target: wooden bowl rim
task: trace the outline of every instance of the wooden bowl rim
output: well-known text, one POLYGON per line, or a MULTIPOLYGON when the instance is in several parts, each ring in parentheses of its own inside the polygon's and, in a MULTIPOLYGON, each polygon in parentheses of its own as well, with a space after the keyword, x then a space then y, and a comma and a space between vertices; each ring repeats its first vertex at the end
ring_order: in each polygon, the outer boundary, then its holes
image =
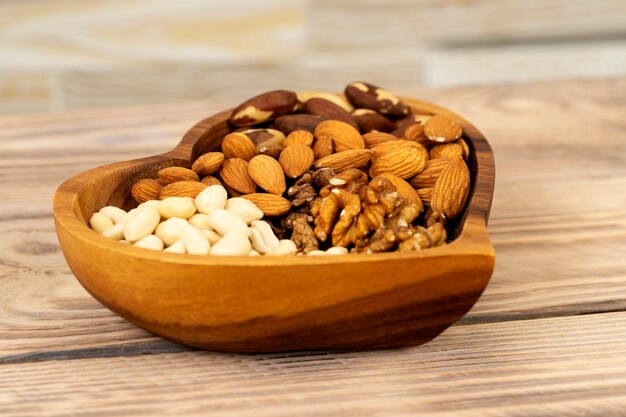
POLYGON ((207 266, 291 266, 324 265, 348 262, 373 262, 412 258, 417 259, 428 257, 445 257, 453 255, 474 253, 494 257, 494 250, 486 230, 493 193, 495 178, 495 171, 493 153, 486 139, 474 125, 450 110, 428 102, 402 97, 403 101, 425 114, 445 114, 461 126, 464 132, 464 138, 470 141, 476 158, 476 169, 460 232, 454 241, 445 245, 414 252, 392 252, 368 254, 355 254, 320 256, 263 256, 259 257, 241 256, 220 256, 176 254, 150 250, 122 244, 100 235, 88 227, 88 220, 83 218, 79 208, 78 193, 93 180, 88 179, 98 173, 107 174, 139 164, 178 159, 191 161, 193 148, 210 127, 225 121, 231 113, 232 109, 219 112, 198 122, 185 133, 180 141, 172 150, 158 155, 108 164, 82 172, 70 178, 60 185, 55 194, 53 204, 53 214, 58 227, 62 226, 76 238, 106 250, 110 250, 135 258, 153 262, 164 262, 182 265, 207 266))

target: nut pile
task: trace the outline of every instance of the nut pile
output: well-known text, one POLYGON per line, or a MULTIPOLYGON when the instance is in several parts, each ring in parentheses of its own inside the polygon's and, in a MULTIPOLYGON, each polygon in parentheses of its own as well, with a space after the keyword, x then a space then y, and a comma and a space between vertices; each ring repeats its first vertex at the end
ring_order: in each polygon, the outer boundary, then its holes
POLYGON ((470 174, 466 162, 471 151, 462 136, 462 128, 443 114, 418 114, 387 90, 362 82, 353 82, 347 86, 343 95, 313 92, 272 91, 253 97, 235 108, 228 120, 233 129, 222 138, 220 151, 202 154, 188 167, 170 167, 159 170, 158 178, 138 180, 132 187, 132 196, 140 206, 127 213, 113 207, 105 207, 91 219, 91 227, 107 236, 148 248, 181 253, 226 255, 297 254, 315 255, 419 250, 448 243, 448 223, 462 215, 470 188, 470 174), (201 235, 207 243, 198 250, 192 242, 201 240, 201 235), (170 206, 187 206, 174 214, 168 212, 170 206), (133 226, 147 221, 150 227, 133 226))
POLYGON ((144 248, 174 253, 186 253, 200 255, 288 255, 297 253, 297 248, 294 242, 288 239, 278 240, 268 222, 260 221, 264 214, 251 201, 238 197, 228 198, 226 189, 220 185, 213 185, 203 189, 195 198, 175 196, 165 198, 161 200, 147 200, 128 212, 116 207, 108 206, 93 214, 90 220, 91 227, 105 236, 129 244, 144 248))

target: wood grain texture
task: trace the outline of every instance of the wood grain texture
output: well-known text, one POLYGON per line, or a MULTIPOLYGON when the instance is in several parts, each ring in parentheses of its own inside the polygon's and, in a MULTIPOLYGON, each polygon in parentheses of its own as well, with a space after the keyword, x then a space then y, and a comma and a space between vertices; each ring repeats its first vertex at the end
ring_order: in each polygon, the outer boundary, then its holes
POLYGON ((1 365, 0 391, 6 394, 0 401, 4 416, 58 416, 75 415, 77 409, 87 409, 90 416, 192 415, 247 416, 460 416, 589 416, 620 417, 626 405, 626 312, 576 317, 567 317, 453 327, 433 342, 418 348, 350 353, 307 352, 269 355, 244 355, 191 352, 168 353, 160 355, 55 361, 1 365))
POLYGON ((104 3, 91 0, 81 2, 58 0, 45 4, 34 1, 7 0, 0 5, 0 59, 5 70, 46 70, 51 67, 57 70, 105 69, 151 63, 161 65, 176 64, 180 62, 243 63, 253 63, 296 58, 301 52, 300 44, 304 38, 304 0, 267 0, 262 3, 249 0, 239 0, 230 8, 227 0, 208 1, 190 0, 176 4, 160 0, 139 0, 131 3, 115 0, 104 3))
POLYGON ((313 48, 330 50, 353 49, 358 48, 369 50, 390 46, 397 49, 416 45, 458 45, 482 43, 501 43, 576 37, 624 34, 626 6, 619 0, 600 0, 596 2, 575 1, 564 3, 558 0, 503 0, 496 3, 488 0, 447 0, 443 3, 424 0, 393 0, 382 2, 374 0, 319 0, 312 14, 313 48), (348 18, 357 11, 359 19, 348 18), (364 26, 371 30, 363 30, 364 26))
POLYGON ((49 111, 52 106, 54 91, 52 79, 50 75, 41 73, 37 74, 11 73, 0 76, 0 114, 8 113, 39 112, 49 111))
POLYGON ((147 65, 130 68, 113 69, 105 71, 84 69, 66 72, 58 77, 56 94, 65 109, 81 109, 153 103, 182 102, 186 100, 246 98, 262 92, 277 89, 339 91, 358 74, 361 79, 376 80, 389 88, 398 89, 407 84, 416 84, 420 80, 419 66, 410 62, 403 62, 394 72, 393 77, 389 76, 389 61, 379 60, 373 62, 368 56, 353 59, 329 60, 306 57, 295 60, 286 60, 276 63, 241 65, 190 64, 183 68, 172 66, 156 67, 147 65))
POLYGON ((607 77, 622 72, 626 67, 626 40, 544 42, 539 44, 493 45, 483 45, 463 47, 444 47, 432 50, 421 60, 422 82, 431 86, 474 84, 489 84, 513 81, 589 78, 607 77))
POLYGON ((0 410, 7 416, 71 415, 75 407, 89 408, 96 415, 172 414, 176 411, 228 415, 426 415, 621 416, 625 407, 624 332, 626 301, 626 159, 625 139, 626 79, 438 89, 410 88, 396 92, 436 102, 456 111, 474 123, 486 135, 494 149, 498 172, 489 230, 498 255, 494 275, 482 298, 465 318, 432 342, 415 349, 342 354, 310 353, 246 356, 213 354, 185 350, 178 345, 158 339, 115 316, 90 297, 71 275, 59 251, 51 216, 51 198, 56 187, 63 179, 91 167, 128 158, 164 152, 172 147, 191 124, 209 114, 237 103, 230 100, 188 103, 173 107, 161 106, 0 118, 0 261, 0 385, 0 410))

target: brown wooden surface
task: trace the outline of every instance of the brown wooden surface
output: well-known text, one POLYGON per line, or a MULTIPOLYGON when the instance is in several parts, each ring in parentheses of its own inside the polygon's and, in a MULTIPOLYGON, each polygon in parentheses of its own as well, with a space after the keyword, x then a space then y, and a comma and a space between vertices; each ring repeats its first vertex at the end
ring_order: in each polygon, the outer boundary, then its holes
POLYGON ((253 416, 322 415, 481 415, 550 416, 575 415, 622 416, 626 407, 626 120, 626 79, 435 90, 406 90, 399 93, 438 102, 469 119, 483 132, 494 148, 497 170, 496 190, 489 228, 497 252, 496 271, 484 295, 464 319, 430 343, 416 348, 355 353, 301 353, 258 355, 219 354, 196 351, 150 335, 115 316, 90 297, 72 276, 58 248, 51 216, 51 197, 59 182, 92 166, 169 150, 187 128, 197 120, 235 102, 199 102, 176 106, 67 113, 49 116, 19 116, 0 118, 0 412, 3 416, 72 415, 208 414, 253 416))

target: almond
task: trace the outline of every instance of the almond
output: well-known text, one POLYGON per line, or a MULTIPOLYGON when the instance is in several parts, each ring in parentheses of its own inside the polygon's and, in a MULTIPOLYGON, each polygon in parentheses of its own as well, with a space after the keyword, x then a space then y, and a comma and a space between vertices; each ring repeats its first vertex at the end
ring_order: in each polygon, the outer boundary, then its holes
POLYGON ((332 139, 328 137, 322 138, 317 138, 313 144, 312 148, 316 160, 330 155, 334 152, 332 139))
POLYGON ((278 195, 282 195, 286 189, 285 175, 281 166, 277 160, 267 155, 257 155, 248 162, 248 173, 251 179, 261 188, 270 193, 278 195))
POLYGON ((463 155, 463 149, 459 144, 455 143, 442 143, 444 144, 439 144, 433 147, 429 150, 429 154, 430 158, 444 158, 453 159, 463 155))
POLYGON ((207 187, 206 185, 200 182, 196 181, 178 181, 169 184, 163 187, 159 193, 158 198, 160 201, 168 197, 188 197, 195 198, 201 191, 207 187))
POLYGON ((372 153, 372 151, 368 149, 353 149, 335 153, 317 160, 314 163, 314 169, 327 168, 331 168, 336 171, 340 171, 351 168, 358 168, 367 166, 370 160, 372 153))
POLYGON ((228 134, 223 138, 221 148, 225 158, 239 158, 248 161, 257 154, 257 150, 252 140, 243 132, 234 132, 229 134, 228 134))
POLYGON ((433 116, 429 115, 417 114, 413 114, 402 120, 398 122, 396 129, 391 132, 391 134, 397 137, 403 137, 407 128, 415 124, 423 125, 433 116))
POLYGON ((312 149, 304 144, 295 144, 285 148, 280 155, 279 160, 281 166, 287 176, 291 178, 296 178, 304 174, 312 165, 315 157, 312 149))
POLYGON ((198 174, 192 170, 182 167, 172 166, 160 170, 157 175, 158 175, 160 181, 164 184, 168 184, 173 182, 182 181, 199 181, 198 174))
POLYGON ((383 173, 388 172, 393 174, 403 179, 410 178, 423 170, 428 159, 428 152, 425 147, 416 142, 404 141, 396 141, 384 143, 375 148, 369 173, 371 177, 375 177, 383 173), (390 144, 394 144, 394 142, 408 142, 410 145, 402 144, 391 147, 390 144), (387 147, 384 151, 379 150, 382 147, 387 147))
POLYGON ((287 137, 283 144, 284 148, 294 144, 302 144, 310 147, 313 143, 314 138, 312 133, 304 130, 297 130, 290 133, 287 137))
POLYGON ((257 193, 243 195, 242 197, 252 202, 267 216, 277 216, 285 214, 291 209, 291 205, 290 201, 280 196, 273 194, 257 193))
POLYGON ((424 145, 428 145, 430 141, 426 137, 424 133, 424 126, 416 123, 408 126, 404 132, 403 139, 411 141, 418 142, 424 145))
POLYGON ((210 175, 206 175, 208 176, 203 177, 200 182, 206 185, 207 187, 213 185, 222 185, 221 181, 215 177, 210 175))
POLYGON ((444 115, 439 114, 434 116, 427 121, 424 126, 424 132, 427 138, 432 141, 441 143, 454 141, 460 138, 462 134, 462 130, 461 127, 444 115))
POLYGON ((382 143, 397 140, 399 139, 388 133, 374 131, 374 132, 367 133, 363 135, 363 138, 366 148, 371 149, 378 145, 382 143))
POLYGON ((445 167, 452 160, 445 158, 436 158, 428 160, 424 169, 419 173, 413 177, 409 181, 410 185, 416 189, 433 187, 437 179, 445 167))
POLYGON ((340 152, 351 149, 361 149, 365 147, 363 139, 358 130, 346 123, 335 120, 325 120, 316 127, 314 134, 316 138, 321 139, 330 138, 332 141, 336 152, 340 152))
POLYGON ((131 191, 132 196, 137 203, 142 203, 149 200, 156 200, 160 192, 164 185, 159 180, 153 179, 142 179, 133 184, 131 191))
POLYGON ((199 176, 212 174, 218 170, 224 161, 225 157, 222 152, 209 152, 198 157, 194 162, 191 169, 199 175, 199 176))
POLYGON ((432 187, 430 188, 426 188, 418 189, 417 191, 424 205, 430 206, 431 205, 431 201, 433 188, 432 187))
POLYGON ((254 193, 256 190, 256 184, 250 177, 248 173, 248 162, 240 158, 232 158, 224 161, 220 170, 220 176, 225 185, 226 185, 238 192, 243 194, 254 193))
POLYGON ((462 156, 465 161, 467 161, 469 157, 470 153, 470 149, 467 143, 464 139, 460 139, 455 142, 457 143, 461 146, 462 150, 462 156))
POLYGON ((244 195, 245 195, 245 193, 241 193, 228 186, 226 183, 223 183, 223 187, 226 189, 228 196, 235 197, 240 197, 244 195))
POLYGON ((396 140, 384 142, 377 145, 372 148, 375 155, 380 155, 392 149, 395 149, 399 147, 409 146, 412 147, 425 148, 417 142, 410 141, 402 139, 396 139, 396 140))
POLYGON ((451 161, 443 170, 436 182, 433 188, 431 200, 431 206, 434 211, 443 214, 446 218, 451 219, 458 217, 462 212, 466 200, 469 194, 470 184, 470 176, 469 169, 463 160, 460 156, 451 161))
POLYGON ((389 173, 384 173, 379 176, 385 178, 389 180, 396 188, 398 195, 410 201, 419 205, 421 212, 423 209, 423 205, 418 193, 408 182, 401 178, 393 174, 389 173))

